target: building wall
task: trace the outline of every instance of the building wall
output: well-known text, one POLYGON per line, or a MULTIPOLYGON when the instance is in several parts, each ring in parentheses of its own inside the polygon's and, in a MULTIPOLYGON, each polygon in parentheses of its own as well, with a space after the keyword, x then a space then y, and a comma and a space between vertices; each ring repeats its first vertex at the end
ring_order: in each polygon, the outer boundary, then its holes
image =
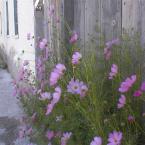
POLYGON ((34 11, 33 0, 17 0, 18 10, 18 25, 19 33, 17 36, 15 35, 14 22, 14 7, 13 0, 7 0, 8 1, 9 19, 9 30, 10 32, 9 37, 6 33, 6 0, 1 0, 0 1, 0 9, 2 17, 2 34, 0 34, 0 52, 3 56, 4 59, 8 66, 9 71, 11 72, 14 77, 17 75, 17 70, 24 60, 29 60, 32 68, 35 68, 35 56, 34 41, 33 39, 28 41, 27 38, 27 33, 31 33, 32 37, 34 34, 34 11))

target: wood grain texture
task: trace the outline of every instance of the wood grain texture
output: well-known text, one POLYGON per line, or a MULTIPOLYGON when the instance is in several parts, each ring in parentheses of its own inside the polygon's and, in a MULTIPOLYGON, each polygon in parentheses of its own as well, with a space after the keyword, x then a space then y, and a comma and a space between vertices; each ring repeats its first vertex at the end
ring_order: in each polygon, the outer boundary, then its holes
POLYGON ((122 5, 121 0, 101 0, 101 26, 102 34, 103 34, 106 41, 109 40, 110 40, 119 36, 120 36, 121 32, 122 19, 121 15, 122 17, 122 11, 121 9, 122 5))
POLYGON ((133 34, 137 32, 141 32, 141 20, 142 22, 141 18, 142 20, 141 15, 141 11, 142 7, 141 9, 142 5, 141 7, 140 2, 142 1, 138 0, 122 0, 122 28, 123 32, 122 30, 123 33, 127 32, 128 33, 133 34))
POLYGON ((139 2, 140 16, 140 22, 139 20, 140 24, 140 30, 139 31, 141 35, 141 44, 144 49, 145 47, 145 1, 144 0, 140 0, 139 2))
MULTIPOLYGON (((60 17, 60 18, 64 19, 63 23, 57 25, 59 37, 63 34, 63 38, 68 40, 66 41, 68 42, 70 31, 75 31, 79 34, 80 40, 79 47, 83 50, 81 51, 85 53, 93 47, 96 49, 95 46, 99 45, 101 39, 99 38, 103 38, 106 41, 110 40, 114 38, 118 37, 126 32, 133 34, 137 32, 139 33, 141 37, 141 42, 143 46, 145 43, 145 0, 45 0, 44 11, 44 15, 45 23, 49 22, 44 29, 45 36, 50 40, 54 40, 55 36, 54 35, 54 30, 55 28, 53 26, 55 22, 55 18, 49 18, 48 14, 48 10, 51 5, 55 5, 55 13, 56 17, 60 17), (68 24, 69 28, 66 29, 66 23, 68 24)), ((57 46, 56 49, 59 49, 60 46, 56 42, 57 46)), ((39 15, 37 18, 38 19, 39 15)))
POLYGON ((100 18, 101 7, 100 6, 100 0, 86 0, 85 9, 85 52, 87 53, 88 50, 91 50, 92 51, 97 49, 97 46, 99 42, 98 39, 99 41, 101 27, 100 18))
POLYGON ((79 46, 83 52, 85 49, 85 5, 86 1, 85 3, 86 0, 81 0, 77 1, 79 0, 74 0, 74 28, 73 28, 78 34, 80 39, 80 43, 79 46))

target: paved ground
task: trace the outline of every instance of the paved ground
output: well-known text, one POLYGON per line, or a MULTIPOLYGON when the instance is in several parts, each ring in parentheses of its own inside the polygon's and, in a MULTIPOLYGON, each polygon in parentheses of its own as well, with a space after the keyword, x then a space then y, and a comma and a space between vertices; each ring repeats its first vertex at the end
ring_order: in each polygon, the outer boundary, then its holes
POLYGON ((7 70, 0 69, 0 145, 28 145, 29 143, 28 139, 27 138, 23 139, 18 139, 18 128, 20 124, 19 121, 22 116, 23 116, 23 112, 17 99, 12 94, 13 92, 12 79, 10 75, 7 71, 7 70))

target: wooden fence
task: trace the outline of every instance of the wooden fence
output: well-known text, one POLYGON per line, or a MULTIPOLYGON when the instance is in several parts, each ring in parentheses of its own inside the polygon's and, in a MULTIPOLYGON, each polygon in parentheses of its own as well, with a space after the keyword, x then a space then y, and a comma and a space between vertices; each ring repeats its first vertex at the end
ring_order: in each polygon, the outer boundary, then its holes
MULTIPOLYGON (((52 4, 53 5, 55 6, 55 11, 56 15, 67 22, 71 29, 77 31, 81 39, 81 43, 84 51, 88 50, 88 42, 92 42, 92 37, 96 44, 102 35, 103 37, 106 41, 118 37, 124 33, 129 32, 127 33, 133 34, 137 31, 140 35, 142 45, 145 46, 145 0, 44 0, 44 12, 43 10, 44 23, 47 24, 44 29, 44 36, 48 38, 48 39, 52 39, 54 38, 53 31, 54 27, 52 27, 53 23, 55 22, 54 19, 49 19, 48 15, 48 11, 52 4)), ((64 37, 65 36, 64 29, 64 22, 62 25, 62 23, 57 25, 57 26, 61 32, 61 37, 63 33, 64 37)), ((40 25, 36 27, 37 31, 40 30, 42 31, 42 25, 40 25)), ((57 41, 56 38, 55 41, 57 41)), ((56 50, 59 51, 59 49, 56 50)), ((42 21, 42 16, 41 19, 42 21)))

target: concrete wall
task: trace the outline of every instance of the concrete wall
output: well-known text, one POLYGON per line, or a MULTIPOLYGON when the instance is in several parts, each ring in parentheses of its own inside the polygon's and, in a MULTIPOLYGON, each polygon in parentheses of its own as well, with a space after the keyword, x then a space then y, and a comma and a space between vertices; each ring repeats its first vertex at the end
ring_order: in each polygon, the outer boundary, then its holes
POLYGON ((34 11, 33 0, 17 0, 18 2, 18 19, 19 35, 16 36, 15 34, 14 25, 14 11, 13 0, 7 0, 8 1, 9 17, 9 28, 10 32, 9 36, 7 36, 6 31, 6 11, 5 6, 6 8, 5 0, 0 0, 0 9, 2 16, 2 36, 0 33, 0 53, 3 55, 4 59, 8 65, 9 70, 12 74, 15 77, 17 74, 17 70, 22 62, 25 60, 29 60, 32 68, 35 68, 35 55, 34 40, 27 41, 27 33, 32 33, 30 34, 34 35, 34 11))

